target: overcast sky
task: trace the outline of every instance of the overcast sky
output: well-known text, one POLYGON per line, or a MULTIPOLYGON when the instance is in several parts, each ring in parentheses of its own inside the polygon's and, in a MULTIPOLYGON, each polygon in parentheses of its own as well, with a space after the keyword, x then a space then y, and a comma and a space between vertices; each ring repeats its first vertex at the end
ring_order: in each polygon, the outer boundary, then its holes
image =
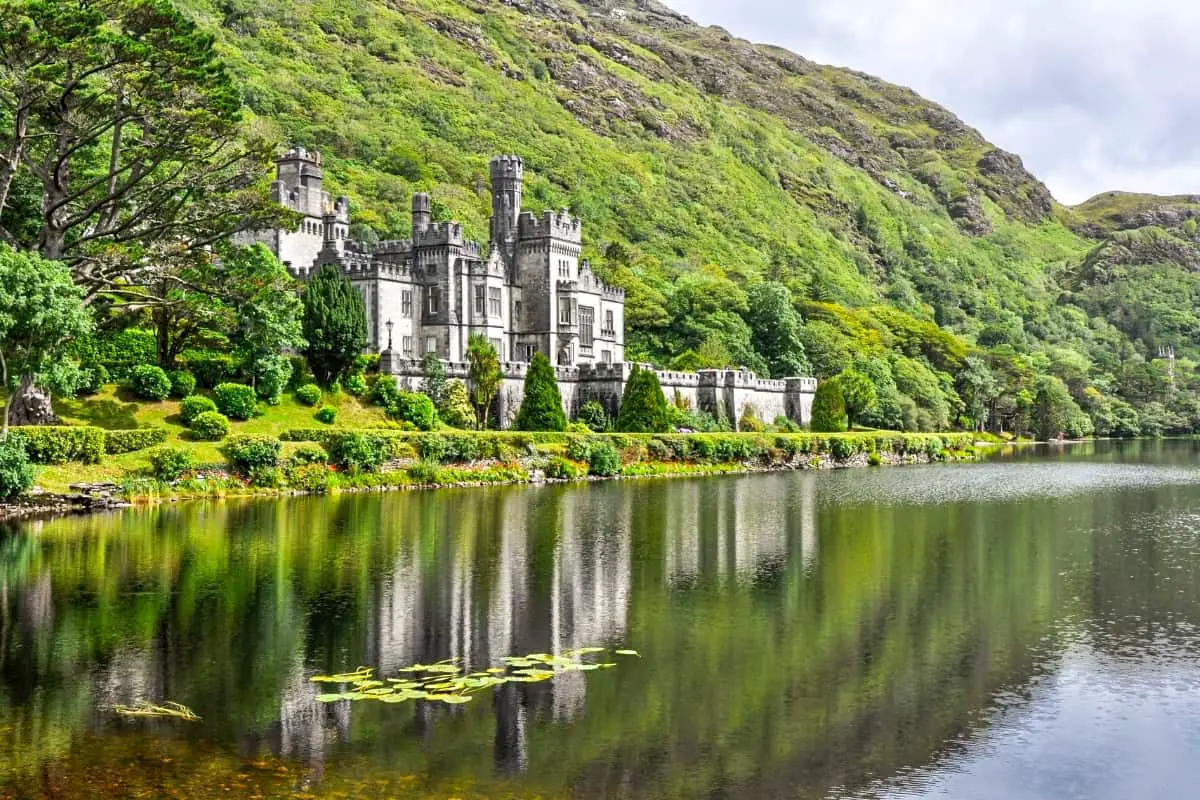
POLYGON ((781 45, 817 62, 851 67, 909 87, 949 108, 993 142, 1018 154, 1060 201, 1073 204, 1110 189, 1173 194, 1200 193, 1200 3, 1193 0, 667 0, 667 4, 703 24, 717 24, 744 38, 781 45))

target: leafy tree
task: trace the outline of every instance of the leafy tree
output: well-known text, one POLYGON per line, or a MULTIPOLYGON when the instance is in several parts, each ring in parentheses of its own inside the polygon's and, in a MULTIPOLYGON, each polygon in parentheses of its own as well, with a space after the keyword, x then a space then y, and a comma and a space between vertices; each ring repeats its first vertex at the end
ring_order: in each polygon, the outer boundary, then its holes
POLYGON ((422 361, 422 369, 423 379, 421 385, 421 391, 431 399, 440 414, 445 410, 449 391, 447 374, 444 365, 435 353, 426 353, 422 361))
POLYGON ((878 397, 876 387, 870 376, 861 371, 852 368, 843 371, 837 378, 837 383, 850 423, 854 424, 877 403, 878 397))
POLYGON ((791 293, 786 286, 778 282, 768 281, 754 285, 749 291, 746 319, 753 333, 753 341, 758 352, 765 358, 770 370, 770 375, 777 378, 807 375, 811 370, 801 337, 803 322, 792 301, 791 293))
POLYGON ((91 329, 91 318, 82 304, 82 292, 72 281, 68 268, 62 263, 47 260, 31 254, 17 252, 0 243, 0 382, 7 391, 0 441, 7 440, 11 414, 17 398, 38 383, 50 390, 73 390, 61 369, 63 357, 73 340, 86 335, 91 329))
POLYGON ((361 295, 336 267, 325 265, 311 279, 304 294, 304 330, 308 340, 305 356, 319 383, 330 386, 349 371, 367 344, 367 323, 365 306, 361 295))
POLYGON ((524 397, 516 419, 516 429, 524 431, 566 431, 567 421, 554 369, 547 357, 537 352, 533 357, 524 385, 524 397))
POLYGON ((988 423, 989 412, 1000 391, 1000 387, 986 361, 978 356, 967 356, 964 366, 957 379, 958 392, 964 403, 966 420, 973 430, 983 431, 988 423))
POLYGON ((6 440, 0 441, 0 500, 5 500, 22 495, 33 486, 35 475, 25 448, 19 441, 6 440))
POLYGON ((658 433, 670 431, 670 416, 668 407, 657 376, 653 370, 645 370, 635 366, 625 387, 615 429, 620 432, 633 433, 658 433))
POLYGON ((0 1, 0 93, 5 105, 0 132, 0 237, 13 246, 65 262, 91 299, 103 291, 128 302, 155 306, 159 300, 147 288, 170 276, 180 263, 207 261, 207 247, 225 241, 232 232, 279 219, 282 214, 255 185, 272 156, 272 145, 245 134, 241 114, 241 88, 219 62, 212 38, 163 0, 48 0, 44 2, 0 1), (29 202, 9 205, 25 194, 29 202))
POLYGON ((450 380, 448 384, 446 406, 443 421, 452 427, 463 429, 472 427, 475 422, 474 412, 471 405, 469 393, 464 383, 459 380, 450 380))
POLYGON ((841 391, 839 378, 825 380, 820 382, 814 397, 810 427, 813 432, 834 433, 845 432, 848 427, 848 419, 845 402, 841 391))
POLYGON ((1072 438, 1077 438, 1091 434, 1093 430, 1091 421, 1071 396, 1066 384, 1059 378, 1049 375, 1042 375, 1037 378, 1037 389, 1033 406, 1033 424, 1039 438, 1047 440, 1057 437, 1060 433, 1072 438))
POLYGON ((577 420, 595 432, 607 432, 609 425, 609 419, 605 408, 598 400, 588 400, 580 408, 577 420))
POLYGON ((471 334, 468 344, 468 381, 478 429, 487 430, 489 412, 502 383, 503 377, 498 356, 495 349, 485 336, 478 334, 471 334))

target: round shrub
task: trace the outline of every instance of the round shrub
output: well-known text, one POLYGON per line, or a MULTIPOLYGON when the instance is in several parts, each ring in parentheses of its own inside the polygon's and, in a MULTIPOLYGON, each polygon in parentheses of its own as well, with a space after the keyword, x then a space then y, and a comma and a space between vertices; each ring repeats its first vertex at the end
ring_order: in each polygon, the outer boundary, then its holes
POLYGON ((81 366, 81 379, 77 389, 79 394, 87 396, 96 394, 104 385, 110 381, 110 375, 106 367, 98 361, 81 366))
POLYGON ((230 438, 224 446, 223 451, 230 464, 236 471, 248 475, 257 470, 276 467, 282 445, 278 439, 262 436, 239 435, 230 438))
POLYGON ((321 493, 327 490, 330 478, 330 474, 327 467, 323 464, 299 464, 288 468, 285 472, 286 483, 295 490, 312 493, 321 493))
POLYGON ((143 400, 160 401, 165 400, 171 393, 171 382, 167 375, 160 367, 153 365, 140 365, 131 372, 131 385, 136 397, 143 400))
POLYGON ((588 452, 589 474, 598 476, 606 477, 618 474, 621 468, 621 463, 618 451, 610 442, 599 442, 591 445, 588 452))
POLYGON ((422 431, 431 431, 437 426, 437 412, 431 399, 425 394, 399 391, 393 403, 388 408, 389 416, 412 424, 422 431))
POLYGON ((336 421, 337 413, 337 408, 328 405, 322 407, 316 412, 315 417, 318 421, 327 424, 332 424, 336 421))
POLYGON ((202 414, 210 412, 217 412, 217 406, 210 398, 199 395, 193 395, 184 399, 181 404, 181 416, 185 425, 191 426, 195 419, 202 414))
POLYGON ((350 473, 375 472, 388 460, 389 450, 387 442, 379 437, 373 437, 358 433, 351 433, 340 437, 333 442, 331 449, 332 460, 338 466, 350 473))
POLYGON ((254 389, 247 385, 232 383, 224 383, 217 386, 214 390, 214 398, 218 410, 230 419, 243 421, 251 419, 257 411, 257 397, 254 389))
POLYGON ((220 441, 228 435, 231 426, 228 418, 216 411, 208 411, 198 415, 190 425, 191 432, 194 439, 202 441, 220 441))
POLYGON ((0 499, 8 499, 19 496, 25 493, 32 487, 34 480, 34 470, 23 445, 16 441, 10 440, 5 442, 0 442, 0 499))
POLYGON ((316 465, 325 465, 328 460, 328 454, 324 449, 318 446, 305 444, 299 447, 295 450, 290 458, 290 464, 293 466, 316 465))
POLYGON ((195 377, 192 373, 181 370, 176 370, 167 374, 170 381, 170 397, 178 399, 184 399, 193 395, 196 391, 197 381, 195 377))
POLYGON ((604 407, 599 401, 589 400, 580 407, 578 418, 578 422, 584 424, 592 431, 600 433, 608 431, 609 419, 604 407))
POLYGON ((150 461, 155 479, 165 482, 173 482, 178 480, 194 468, 194 458, 191 452, 182 448, 162 447, 151 452, 150 461))
POLYGON ((316 405, 320 400, 322 395, 321 390, 315 383, 309 383, 298 388, 295 393, 297 401, 307 406, 312 407, 316 405))
POLYGON ((370 396, 371 402, 376 405, 386 408, 390 408, 396 401, 400 392, 395 376, 389 375, 380 375, 376 381, 370 396))
POLYGON ((365 376, 360 372, 354 372, 345 381, 343 385, 346 392, 352 396, 357 397, 363 396, 367 390, 367 384, 365 376))
POLYGON ((258 488, 277 489, 283 485, 283 474, 277 467, 272 466, 268 467, 255 467, 251 469, 246 473, 251 485, 258 488))

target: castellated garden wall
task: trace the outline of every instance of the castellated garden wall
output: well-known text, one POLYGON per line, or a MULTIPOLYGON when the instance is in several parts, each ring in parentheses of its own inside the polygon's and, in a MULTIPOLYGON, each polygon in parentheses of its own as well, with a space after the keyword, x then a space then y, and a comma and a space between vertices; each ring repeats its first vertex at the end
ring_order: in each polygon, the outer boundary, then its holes
MULTIPOLYGON (((690 372, 655 370, 667 401, 721 416, 736 424, 750 407, 759 420, 769 423, 782 415, 803 426, 810 423, 817 382, 815 378, 763 379, 748 371, 727 369, 690 372)), ((567 417, 574 419, 583 403, 599 401, 611 418, 617 417, 624 389, 635 366, 631 362, 555 368, 567 417)), ((524 396, 524 385, 529 366, 525 363, 504 363, 502 367, 504 377, 496 402, 497 416, 505 430, 513 425, 524 396)), ((380 366, 381 372, 395 374, 400 387, 417 392, 423 379, 421 362, 393 357, 384 352, 380 366)), ((466 380, 468 367, 466 363, 446 363, 448 377, 466 380)))

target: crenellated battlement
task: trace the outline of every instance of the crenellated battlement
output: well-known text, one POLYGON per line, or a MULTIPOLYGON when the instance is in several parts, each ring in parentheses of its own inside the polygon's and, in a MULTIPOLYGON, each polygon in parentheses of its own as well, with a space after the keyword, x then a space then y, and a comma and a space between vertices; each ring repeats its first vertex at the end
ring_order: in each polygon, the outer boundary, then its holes
POLYGON ((376 243, 372 247, 374 255, 404 255, 411 254, 414 248, 414 244, 412 239, 400 239, 398 240, 382 240, 376 243))
POLYGON ((567 208, 557 212, 546 210, 541 217, 536 217, 530 212, 523 212, 518 219, 518 232, 521 239, 540 239, 551 238, 564 240, 574 243, 582 243, 582 223, 579 218, 571 216, 567 208))
POLYGON ((431 222, 426 230, 417 232, 414 239, 418 246, 454 245, 461 245, 464 241, 462 224, 457 222, 431 222))
POLYGON ((292 147, 283 155, 277 159, 277 163, 292 161, 306 162, 319 167, 322 163, 322 158, 320 152, 314 150, 312 151, 302 147, 292 147))
POLYGON ((492 158, 489 163, 489 170, 492 178, 522 179, 524 167, 522 157, 515 155, 500 155, 492 158))

